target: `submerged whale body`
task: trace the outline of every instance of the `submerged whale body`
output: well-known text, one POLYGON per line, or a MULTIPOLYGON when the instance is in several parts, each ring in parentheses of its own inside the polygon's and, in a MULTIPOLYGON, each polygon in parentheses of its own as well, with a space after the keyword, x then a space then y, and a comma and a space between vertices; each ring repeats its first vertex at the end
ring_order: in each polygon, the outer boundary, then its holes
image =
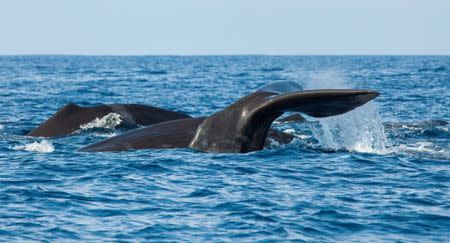
POLYGON ((80 149, 85 152, 104 151, 124 151, 134 149, 179 148, 187 148, 207 152, 221 152, 244 153, 263 149, 266 137, 269 136, 283 140, 289 141, 293 138, 275 130, 270 129, 271 123, 285 112, 299 112, 314 117, 324 117, 342 114, 362 105, 378 96, 377 92, 366 90, 333 89, 327 90, 313 90, 303 91, 301 87, 294 82, 282 82, 267 84, 255 92, 245 96, 224 109, 208 117, 192 118, 184 118, 158 123, 107 139, 80 149))

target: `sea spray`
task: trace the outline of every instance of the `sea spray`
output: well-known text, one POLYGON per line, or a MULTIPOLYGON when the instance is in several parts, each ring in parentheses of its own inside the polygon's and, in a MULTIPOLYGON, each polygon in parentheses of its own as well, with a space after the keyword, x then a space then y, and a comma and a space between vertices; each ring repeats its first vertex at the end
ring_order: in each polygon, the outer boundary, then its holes
POLYGON ((350 112, 337 116, 317 119, 317 122, 312 122, 308 123, 314 136, 323 147, 334 149, 344 149, 352 151, 382 154, 388 153, 387 147, 388 143, 381 120, 378 114, 374 103, 371 102, 350 112))
MULTIPOLYGON (((308 123, 315 138, 323 147, 333 149, 344 149, 352 151, 361 152, 383 154, 390 153, 387 149, 388 142, 381 119, 378 113, 375 103, 372 101, 354 110, 341 115, 317 119, 310 118, 317 122, 308 123)), ((311 77, 313 78, 303 85, 309 89, 340 88, 350 88, 350 86, 340 74, 335 72, 323 72, 311 77)))
POLYGON ((17 145, 13 147, 13 149, 20 150, 30 151, 33 152, 50 153, 54 151, 54 147, 53 147, 52 143, 45 140, 40 141, 42 142, 37 142, 37 141, 23 145, 17 145))
POLYGON ((305 90, 312 89, 334 89, 353 88, 342 74, 336 71, 320 71, 322 72, 317 72, 310 75, 309 79, 306 80, 303 84, 303 86, 305 90))
POLYGON ((88 123, 80 125, 80 129, 84 130, 88 129, 99 128, 103 128, 110 129, 114 128, 119 125, 122 121, 119 114, 115 113, 110 113, 101 118, 96 118, 92 121, 88 123))

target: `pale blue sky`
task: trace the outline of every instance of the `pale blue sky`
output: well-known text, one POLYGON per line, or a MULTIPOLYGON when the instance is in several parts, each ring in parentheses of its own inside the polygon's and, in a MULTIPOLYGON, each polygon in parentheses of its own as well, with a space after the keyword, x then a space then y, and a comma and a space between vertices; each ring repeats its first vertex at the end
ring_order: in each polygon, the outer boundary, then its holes
POLYGON ((308 0, 162 0, 158 1, 140 0, 0 0, 0 54, 80 54, 123 55, 175 54, 184 55, 231 54, 288 54, 293 55, 322 54, 450 54, 450 0, 308 0))

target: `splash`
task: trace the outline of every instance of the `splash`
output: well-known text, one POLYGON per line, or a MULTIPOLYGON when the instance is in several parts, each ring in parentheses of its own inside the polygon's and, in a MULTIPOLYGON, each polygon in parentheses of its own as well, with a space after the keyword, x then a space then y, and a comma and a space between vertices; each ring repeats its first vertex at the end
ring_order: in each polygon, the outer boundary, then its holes
MULTIPOLYGON (((387 148, 388 142, 381 119, 377 111, 377 107, 372 101, 366 104, 342 115, 318 119, 314 119, 315 122, 308 123, 314 136, 323 147, 336 150, 343 149, 351 151, 360 152, 382 154, 386 154, 390 152, 387 148)), ((309 89, 338 88, 349 88, 349 86, 343 77, 334 72, 325 72, 312 77, 314 78, 306 83, 305 87, 309 89)))
POLYGON ((88 123, 80 125, 80 129, 84 130, 88 129, 99 128, 103 128, 110 129, 114 128, 119 125, 122 121, 119 114, 115 113, 109 113, 103 117, 99 119, 100 118, 96 118, 92 121, 88 123))
POLYGON ((54 147, 53 147, 52 143, 49 142, 45 140, 40 141, 42 142, 35 142, 23 145, 17 145, 12 148, 18 150, 23 150, 28 151, 46 153, 50 153, 54 151, 54 147))
POLYGON ((387 148, 388 143, 381 120, 377 112, 376 107, 373 102, 371 102, 350 112, 337 116, 319 119, 316 122, 308 123, 314 136, 319 142, 324 147, 332 149, 344 149, 352 151, 359 152, 382 154, 386 154, 390 152, 387 148))

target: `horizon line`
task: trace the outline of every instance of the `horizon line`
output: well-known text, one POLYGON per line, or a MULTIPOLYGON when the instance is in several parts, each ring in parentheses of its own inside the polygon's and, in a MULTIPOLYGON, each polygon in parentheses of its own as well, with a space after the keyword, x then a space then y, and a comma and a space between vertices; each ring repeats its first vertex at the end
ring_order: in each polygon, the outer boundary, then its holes
POLYGON ((51 54, 1 54, 0 52, 0 56, 103 56, 107 57, 134 56, 138 57, 139 56, 171 56, 178 57, 201 56, 206 56, 204 57, 211 56, 450 56, 450 54, 418 54, 414 53, 410 54, 257 54, 253 53, 239 54, 213 54, 215 53, 209 54, 169 54, 171 53, 163 54, 66 54, 62 53, 56 54, 49 53, 51 54))

